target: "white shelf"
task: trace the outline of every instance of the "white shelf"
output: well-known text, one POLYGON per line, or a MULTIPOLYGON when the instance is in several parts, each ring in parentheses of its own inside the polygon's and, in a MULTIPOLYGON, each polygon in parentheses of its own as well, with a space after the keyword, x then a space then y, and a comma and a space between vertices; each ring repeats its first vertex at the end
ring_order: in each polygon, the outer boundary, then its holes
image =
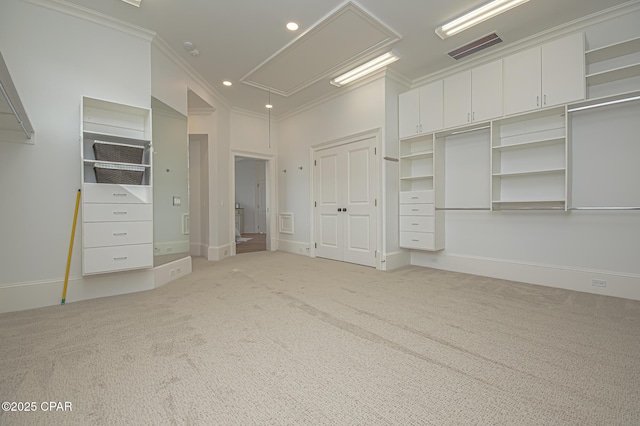
POLYGON ((495 177, 509 177, 524 176, 528 176, 548 174, 565 173, 567 169, 563 168, 559 168, 555 169, 547 169, 543 170, 525 171, 520 172, 502 173, 496 173, 492 175, 495 177))
POLYGON ((420 152, 412 153, 407 155, 403 155, 399 158, 409 160, 414 160, 432 157, 433 155, 433 151, 422 151, 424 152, 420 152))
POLYGON ((587 85, 595 85, 602 84, 639 76, 640 74, 640 62, 603 71, 586 75, 587 85))
POLYGON ((530 148, 547 146, 565 143, 565 137, 556 137, 558 138, 543 139, 514 144, 508 145, 502 145, 494 146, 493 149, 497 151, 501 151, 522 149, 526 149, 530 148))
POLYGON ((640 38, 635 38, 612 44, 598 48, 585 51, 586 63, 590 64, 603 61, 617 57, 623 56, 640 51, 640 38))
POLYGON ((412 176, 401 177, 400 179, 403 180, 407 181, 411 181, 425 179, 432 179, 433 177, 432 173, 431 175, 412 176))
POLYGON ((125 144, 138 145, 136 146, 145 145, 151 145, 151 141, 146 139, 142 139, 127 137, 120 136, 106 133, 83 131, 83 138, 91 140, 103 140, 108 142, 112 142, 125 144))
POLYGON ((107 164, 123 166, 138 166, 150 169, 151 165, 150 164, 130 163, 117 162, 107 161, 103 161, 92 159, 84 159, 83 161, 85 165, 93 166, 97 163, 102 164, 107 164))

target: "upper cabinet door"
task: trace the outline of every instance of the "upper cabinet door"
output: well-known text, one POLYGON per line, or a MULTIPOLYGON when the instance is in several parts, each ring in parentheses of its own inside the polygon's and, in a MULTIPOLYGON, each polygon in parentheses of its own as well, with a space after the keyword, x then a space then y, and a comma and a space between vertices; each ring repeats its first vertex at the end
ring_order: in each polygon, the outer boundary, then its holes
POLYGON ((476 122, 490 120, 502 116, 503 112, 503 88, 502 84, 503 78, 503 67, 502 60, 498 60, 472 69, 472 121, 476 122))
POLYGON ((542 107, 552 106, 585 99, 585 75, 584 36, 581 32, 543 45, 542 50, 542 107))
POLYGON ((444 79, 444 128, 450 128, 471 123, 471 70, 459 73, 444 79))
POLYGON ((443 84, 442 80, 438 80, 420 88, 420 117, 421 129, 420 133, 430 133, 444 129, 443 128, 443 84))
POLYGON ((539 108, 541 104, 541 50, 539 46, 506 57, 504 60, 503 74, 504 86, 504 111, 505 115, 514 114, 539 108))
POLYGON ((419 135, 420 111, 419 107, 420 103, 420 89, 414 89, 399 95, 399 135, 400 139, 419 135))

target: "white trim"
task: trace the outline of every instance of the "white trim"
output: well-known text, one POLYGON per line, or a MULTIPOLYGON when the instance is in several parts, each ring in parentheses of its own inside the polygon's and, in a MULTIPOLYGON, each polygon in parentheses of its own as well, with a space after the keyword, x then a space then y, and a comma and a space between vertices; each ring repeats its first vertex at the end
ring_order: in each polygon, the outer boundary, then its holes
POLYGON ((310 244, 307 242, 284 240, 281 239, 277 241, 278 247, 278 251, 280 251, 299 255, 310 256, 310 244))
POLYGON ((154 285, 156 289, 167 284, 168 283, 192 273, 192 259, 189 255, 183 258, 153 268, 154 278, 154 285))
POLYGON ((230 244, 226 244, 224 245, 215 247, 210 245, 205 251, 207 255, 207 260, 212 261, 219 261, 225 258, 230 256, 232 248, 230 244))
POLYGON ((488 258, 441 253, 432 253, 411 251, 411 264, 413 265, 464 273, 551 287, 569 290, 629 299, 640 300, 640 275, 636 274, 565 267, 488 258), (592 285, 592 279, 607 280, 607 287, 601 288, 592 285))
POLYGON ((267 121, 269 117, 268 113, 259 113, 257 112, 244 109, 242 108, 234 107, 231 109, 231 113, 236 113, 236 114, 267 121))
POLYGON ((154 244, 154 255, 163 255, 183 253, 188 253, 190 249, 190 245, 188 240, 182 240, 178 241, 172 241, 154 244))
POLYGON ((21 0, 34 5, 43 7, 100 25, 141 38, 147 41, 151 41, 156 36, 156 32, 140 27, 136 26, 112 17, 78 5, 72 4, 62 0, 21 0))
POLYGON ((279 218, 278 223, 278 232, 282 234, 287 234, 294 235, 294 213, 288 212, 283 212, 278 215, 279 218), (285 221, 288 219, 290 223, 290 228, 285 228, 285 221))
POLYGON ((405 250, 401 250, 399 251, 387 253, 383 255, 382 264, 381 270, 386 271, 390 271, 401 268, 407 266, 411 264, 411 253, 405 250))

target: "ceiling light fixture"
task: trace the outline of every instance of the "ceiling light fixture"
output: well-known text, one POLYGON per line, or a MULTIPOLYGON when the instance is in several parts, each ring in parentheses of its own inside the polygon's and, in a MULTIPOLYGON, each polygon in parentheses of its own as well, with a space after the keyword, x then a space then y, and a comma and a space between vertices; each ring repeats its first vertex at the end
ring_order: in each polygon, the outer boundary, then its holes
POLYGON ((460 32, 470 27, 493 17, 499 14, 526 2, 530 0, 494 0, 442 26, 435 29, 435 33, 441 38, 444 39, 460 32))
POLYGON ((390 51, 366 63, 331 80, 330 83, 338 87, 345 85, 372 73, 396 61, 401 58, 393 51, 390 51))
POLYGON ((223 81, 223 85, 228 87, 232 86, 232 82, 230 81, 225 81, 227 80, 223 81))
POLYGON ((121 0, 123 1, 134 6, 139 7, 140 7, 141 3, 142 0, 121 0))
POLYGON ((293 22, 289 22, 286 26, 287 29, 291 31, 295 31, 298 30, 299 27, 297 23, 293 22))

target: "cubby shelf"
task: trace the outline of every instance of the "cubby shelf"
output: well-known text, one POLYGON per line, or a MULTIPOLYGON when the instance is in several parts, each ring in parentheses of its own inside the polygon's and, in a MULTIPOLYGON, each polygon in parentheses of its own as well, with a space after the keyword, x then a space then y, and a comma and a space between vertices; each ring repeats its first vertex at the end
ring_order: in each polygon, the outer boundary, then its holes
POLYGON ((640 63, 635 63, 629 65, 618 67, 603 71, 586 75, 587 85, 595 85, 612 82, 629 78, 640 76, 640 63))
POLYGON ((404 159, 411 160, 415 160, 424 158, 428 158, 433 156, 433 151, 426 151, 422 152, 418 152, 406 155, 403 155, 399 158, 404 159))
POLYGON ((541 139, 519 143, 512 144, 506 145, 493 146, 492 149, 498 151, 505 151, 510 150, 525 149, 535 147, 540 147, 553 145, 558 144, 564 144, 565 140, 565 137, 555 137, 553 138, 546 139, 541 139))
POLYGON ((556 169, 550 169, 538 170, 526 171, 507 173, 494 173, 493 176, 496 177, 509 177, 522 176, 535 175, 565 173, 567 168, 558 168, 556 169))

